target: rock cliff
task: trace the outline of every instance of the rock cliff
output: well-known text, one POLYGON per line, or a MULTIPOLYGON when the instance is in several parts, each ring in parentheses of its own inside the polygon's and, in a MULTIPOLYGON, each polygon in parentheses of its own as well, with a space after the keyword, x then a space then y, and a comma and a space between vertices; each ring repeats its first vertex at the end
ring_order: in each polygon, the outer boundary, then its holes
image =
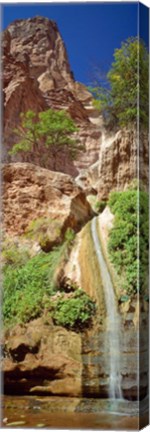
POLYGON ((84 192, 78 187, 73 179, 68 175, 61 173, 56 173, 29 163, 18 163, 7 164, 3 168, 3 180, 4 184, 3 191, 3 206, 4 212, 3 223, 4 229, 10 236, 22 235, 27 229, 31 221, 42 218, 49 220, 47 234, 55 241, 60 238, 68 227, 78 231, 83 224, 91 218, 93 213, 89 204, 86 199, 84 192), (54 234, 55 229, 54 222, 57 222, 56 237, 54 234))
MULTIPOLYGON (((58 29, 57 24, 46 18, 36 17, 25 20, 15 20, 3 33, 2 46, 3 76, 4 128, 3 161, 8 162, 20 161, 34 163, 48 169, 54 170, 53 159, 48 150, 43 146, 40 153, 30 156, 26 154, 22 155, 11 156, 7 153, 17 139, 14 128, 19 125, 19 116, 21 112, 25 112, 30 109, 37 112, 50 108, 58 110, 65 109, 75 121, 79 128, 77 135, 80 145, 81 143, 84 150, 80 150, 74 162, 65 151, 58 155, 55 163, 57 171, 73 175, 84 189, 88 191, 93 188, 97 191, 100 199, 106 199, 111 189, 119 190, 123 189, 137 177, 137 141, 136 130, 108 131, 104 130, 102 118, 94 107, 91 95, 84 85, 75 81, 70 66, 65 46, 58 29)), ((142 132, 140 144, 141 176, 143 182, 147 181, 146 166, 148 159, 147 137, 142 132)))
MULTIPOLYGON (((45 153, 45 158, 40 155, 33 155, 31 160, 26 157, 17 156, 11 160, 8 151, 17 138, 14 129, 19 123, 19 116, 21 112, 25 112, 30 109, 37 112, 50 108, 58 110, 65 109, 81 128, 79 135, 80 142, 85 145, 86 157, 85 155, 86 165, 95 162, 98 156, 99 148, 99 139, 101 135, 99 126, 95 126, 91 121, 91 117, 98 117, 98 114, 92 106, 92 98, 85 86, 79 83, 75 82, 70 67, 65 46, 58 29, 57 25, 53 21, 40 17, 36 17, 28 20, 16 20, 3 33, 2 49, 3 73, 4 125, 4 138, 3 155, 4 161, 18 160, 31 162, 49 169, 53 169, 53 161, 48 152, 42 148, 42 154, 45 153)), ((81 154, 81 162, 73 164, 68 155, 62 153, 61 157, 57 159, 57 171, 73 174, 75 176, 78 172, 78 165, 84 166, 84 158, 81 154)))
POLYGON ((100 149, 98 169, 98 179, 97 186, 98 194, 100 199, 107 199, 108 195, 111 190, 116 190, 120 191, 126 189, 127 189, 128 185, 132 184, 139 175, 142 184, 147 188, 148 182, 148 139, 147 135, 145 131, 141 132, 140 138, 139 142, 137 132, 134 128, 132 129, 126 129, 120 130, 115 134, 109 136, 105 135, 103 142, 100 149))
MULTIPOLYGON (((3 175, 3 223, 4 239, 26 245, 34 255, 40 251, 50 252, 63 243, 67 229, 74 230, 75 238, 71 244, 72 250, 68 250, 64 260, 56 270, 56 278, 62 277, 58 288, 63 291, 63 284, 67 278, 85 292, 97 305, 97 311, 88 328, 83 331, 74 331, 55 325, 53 319, 44 315, 28 322, 8 329, 5 333, 4 353, 5 393, 64 395, 74 397, 84 396, 97 398, 109 396, 109 347, 106 343, 106 309, 103 286, 91 234, 90 221, 95 215, 87 199, 87 195, 95 195, 97 200, 107 200, 111 190, 123 190, 137 178, 137 164, 138 148, 140 156, 141 180, 147 185, 148 144, 145 133, 141 133, 140 146, 137 145, 137 134, 135 129, 108 132, 104 128, 102 118, 94 107, 92 97, 84 85, 76 82, 70 67, 65 46, 57 26, 53 21, 40 17, 14 21, 3 34, 2 50, 3 72, 4 132, 2 177, 3 175), (16 141, 14 128, 18 126, 20 113, 31 109, 37 113, 49 108, 66 110, 75 121, 78 127, 77 137, 84 150, 80 150, 74 162, 64 150, 55 162, 56 167, 54 171, 54 162, 47 149, 43 147, 31 157, 27 155, 9 156, 9 150, 16 141)), ((124 339, 121 344, 121 365, 120 369, 124 398, 137 399, 137 333, 138 321, 137 300, 136 295, 131 301, 125 302, 125 306, 117 304, 121 317, 121 329, 124 339)), ((146 343, 143 336, 143 365, 141 383, 141 393, 143 398, 147 391, 146 343)), ((103 248, 107 251, 108 230, 104 227, 107 217, 106 211, 99 222, 104 230, 103 248)), ((142 304, 142 317, 141 322, 144 329, 147 325, 146 306, 142 304)), ((65 298, 69 298, 70 292, 65 293, 65 298)))
POLYGON ((6 393, 19 394, 45 394, 70 396, 80 396, 82 389, 82 382, 81 378, 82 372, 81 349, 81 338, 79 334, 69 331, 60 327, 56 327, 44 317, 33 321, 22 328, 18 325, 14 329, 7 331, 5 338, 5 347, 7 358, 4 365, 4 375, 5 389, 6 393))

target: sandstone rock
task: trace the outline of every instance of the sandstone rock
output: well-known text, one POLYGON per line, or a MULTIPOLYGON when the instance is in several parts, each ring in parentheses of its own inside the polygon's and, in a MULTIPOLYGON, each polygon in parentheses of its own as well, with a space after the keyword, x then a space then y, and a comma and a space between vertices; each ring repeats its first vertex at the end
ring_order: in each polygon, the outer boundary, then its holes
POLYGON ((4 134, 3 161, 19 161, 35 163, 48 169, 52 169, 70 174, 76 176, 80 167, 80 163, 74 164, 66 150, 58 156, 54 168, 54 163, 53 158, 49 158, 48 150, 41 145, 40 152, 31 155, 25 154, 19 154, 12 157, 8 153, 13 144, 17 142, 18 138, 13 130, 19 125, 19 114, 30 109, 37 112, 50 108, 58 110, 63 109, 67 111, 80 127, 86 131, 85 137, 83 137, 83 131, 79 137, 79 144, 85 145, 86 155, 84 151, 80 152, 79 158, 82 166, 88 165, 92 163, 96 160, 99 152, 99 138, 100 136, 99 127, 95 126, 91 132, 91 122, 89 118, 95 110, 92 106, 92 97, 83 84, 75 82, 70 67, 65 46, 58 29, 56 23, 46 18, 37 17, 25 20, 15 20, 3 33, 2 49, 3 53, 3 76, 4 98, 4 134))
MULTIPOLYGON (((93 213, 85 195, 98 193, 98 199, 107 200, 110 190, 123 190, 137 177, 137 135, 135 130, 112 131, 109 135, 104 131, 102 119, 93 104, 91 95, 83 85, 75 81, 70 68, 65 47, 56 24, 41 16, 25 20, 18 20, 11 24, 3 34, 3 74, 4 96, 4 160, 15 162, 3 166, 3 178, 4 182, 3 193, 4 227, 8 237, 15 239, 27 232, 31 234, 31 221, 42 221, 42 236, 44 232, 44 243, 42 237, 42 246, 47 251, 61 241, 67 228, 73 228, 76 232, 91 219, 93 213), (79 131, 76 135, 85 150, 80 151, 75 161, 71 161, 66 151, 61 152, 54 167, 54 160, 50 158, 48 150, 43 147, 33 155, 27 154, 16 156, 12 160, 7 152, 16 140, 14 127, 18 126, 20 113, 31 109, 37 112, 50 108, 57 110, 64 109, 69 113, 79 127, 79 131), (63 172, 76 177, 75 182, 69 175, 61 174, 63 172), (61 172, 48 171, 54 168, 61 172)), ((98 310, 92 328, 81 334, 75 333, 53 325, 51 319, 44 316, 27 324, 7 330, 5 337, 5 358, 3 364, 5 376, 5 389, 6 393, 27 394, 64 395, 74 397, 84 396, 98 398, 108 396, 109 380, 109 347, 106 342, 106 316, 105 305, 98 269, 94 258, 89 227, 85 227, 78 235, 65 270, 67 276, 81 287, 97 302, 98 310)), ((139 322, 144 331, 141 335, 141 372, 140 381, 142 397, 147 393, 147 323, 147 304, 143 304, 142 313, 139 317, 139 307, 136 300, 120 306, 122 339, 121 348, 121 366, 122 386, 124 398, 137 399, 138 344, 137 329, 139 322)), ((142 181, 147 184, 148 147, 146 134, 142 132, 140 138, 140 165, 142 181)), ((112 216, 107 208, 99 218, 103 235, 105 253, 107 248, 108 232, 113 222, 112 216)), ((39 244, 36 237, 35 253, 39 251, 39 244)), ((58 268, 55 277, 59 278, 62 268, 58 268)))
POLYGON ((49 237, 53 236, 52 243, 62 237, 68 227, 78 231, 81 226, 92 217, 92 211, 90 206, 86 199, 84 192, 77 186, 70 176, 60 173, 55 173, 31 164, 16 163, 14 164, 9 164, 3 167, 3 182, 4 180, 3 195, 4 227, 7 233, 11 235, 19 235, 25 232, 31 221, 38 219, 43 218, 49 221, 46 232, 49 237), (53 231, 56 225, 56 232, 53 231))
POLYGON ((16 326, 11 330, 7 330, 6 340, 7 352, 7 357, 3 360, 4 376, 4 380, 6 393, 15 394, 25 394, 29 393, 42 394, 47 394, 79 396, 81 393, 81 376, 82 372, 81 351, 81 339, 80 335, 68 330, 45 323, 43 318, 39 318, 24 326, 16 326), (38 345, 37 342, 37 334, 38 336, 38 345))
POLYGON ((11 36, 11 54, 17 57, 21 54, 28 53, 29 57, 29 67, 31 74, 34 78, 38 78, 45 71, 45 67, 50 71, 49 76, 55 78, 56 74, 60 75, 60 77, 66 81, 72 79, 72 75, 70 69, 64 44, 58 30, 57 25, 54 21, 39 16, 35 16, 37 17, 25 20, 17 20, 8 26, 8 30, 11 36))
MULTIPOLYGON (((118 131, 115 135, 103 137, 103 143, 100 149, 99 165, 98 186, 98 193, 99 199, 107 199, 110 191, 115 190, 121 191, 127 188, 129 184, 133 182, 137 177, 138 146, 138 142, 136 129, 129 130, 125 129, 118 131)), ((140 178, 142 182, 146 185, 148 184, 148 172, 147 168, 148 164, 148 142, 146 134, 145 135, 144 131, 141 137, 140 150, 140 178)))
MULTIPOLYGON (((6 394, 23 394, 50 395, 78 397, 92 397, 103 398, 108 397, 109 379, 109 347, 106 343, 106 333, 95 323, 94 327, 81 334, 70 331, 63 328, 54 326, 51 322, 46 322, 46 318, 42 317, 23 326, 17 326, 10 330, 7 330, 5 338, 5 348, 6 356, 3 361, 4 378, 5 390, 6 394), (35 340, 35 332, 39 337, 39 341, 37 346, 35 340), (27 350, 23 350, 22 340, 27 350), (36 353, 32 350, 36 345, 36 353)), ((138 346, 137 331, 133 323, 134 313, 129 324, 128 320, 128 316, 122 318, 121 329, 123 336, 121 346, 121 357, 120 361, 122 380, 122 390, 125 398, 131 400, 136 400, 138 393, 137 381, 138 365, 138 346)), ((144 343, 141 347, 140 381, 141 391, 141 395, 144 397, 147 391, 147 335, 144 343)), ((145 325, 143 320, 142 327, 145 332, 145 325)))
MULTIPOLYGON (((3 155, 4 161, 19 161, 35 163, 48 169, 55 170, 70 174, 75 177, 79 175, 82 170, 86 170, 86 182, 81 181, 86 190, 88 182, 88 191, 93 188, 98 191, 99 199, 106 199, 112 189, 121 190, 127 187, 137 176, 137 141, 136 130, 127 130, 108 133, 104 130, 102 118, 93 106, 92 97, 84 85, 75 81, 71 71, 65 47, 56 24, 46 18, 36 17, 25 20, 17 20, 4 31, 2 44, 3 58, 4 113, 4 140, 3 155), (33 155, 21 154, 14 157, 8 156, 8 151, 16 139, 14 128, 19 125, 19 114, 30 109, 36 112, 50 108, 57 109, 65 109, 72 117, 79 127, 78 140, 85 150, 79 151, 75 162, 71 161, 69 154, 65 151, 57 157, 55 168, 53 158, 49 157, 48 150, 42 145, 39 153, 38 151, 33 155)), ((141 131, 139 148, 140 158, 140 178, 147 185, 147 175, 148 153, 147 136, 141 131)))

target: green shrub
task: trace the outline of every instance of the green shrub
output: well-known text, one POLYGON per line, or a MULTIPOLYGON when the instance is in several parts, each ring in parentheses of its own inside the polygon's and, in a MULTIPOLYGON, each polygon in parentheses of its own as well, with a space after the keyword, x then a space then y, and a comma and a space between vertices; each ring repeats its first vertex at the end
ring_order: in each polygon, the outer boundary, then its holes
POLYGON ((46 251, 44 252, 49 252, 55 244, 60 244, 62 240, 62 236, 60 227, 60 223, 58 220, 54 220, 48 217, 42 217, 31 221, 26 231, 26 235, 28 238, 35 239, 39 244, 42 250, 46 251))
POLYGON ((23 265, 28 261, 29 257, 29 252, 27 248, 18 246, 16 244, 12 243, 12 241, 7 240, 3 242, 2 247, 2 259, 4 266, 10 265, 14 267, 23 265))
POLYGON ((83 290, 78 289, 74 294, 74 296, 69 298, 63 298, 63 297, 57 301, 55 309, 53 315, 54 322, 58 325, 59 325, 72 329, 76 328, 81 329, 87 326, 90 321, 92 316, 95 312, 95 303, 91 300, 87 294, 82 291, 83 290))
POLYGON ((107 204, 106 201, 96 201, 95 205, 94 208, 95 206, 95 211, 98 213, 102 213, 105 208, 107 204))
POLYGON ((74 242, 75 237, 75 233, 73 229, 71 228, 67 228, 67 229, 65 233, 65 237, 64 235, 65 240, 68 244, 72 244, 73 240, 74 242))
POLYGON ((60 244, 64 240, 68 246, 71 245, 75 237, 75 233, 73 229, 69 227, 69 228, 66 229, 65 233, 62 233, 61 225, 59 220, 54 220, 48 217, 42 217, 31 221, 26 231, 26 235, 28 238, 35 239, 39 244, 42 250, 46 252, 50 252, 54 246, 60 244))
POLYGON ((56 324, 69 328, 73 328, 79 330, 89 323, 92 316, 95 310, 95 304, 91 299, 70 280, 65 283, 57 298, 57 289, 55 277, 56 271, 60 265, 61 260, 65 258, 68 248, 74 237, 74 231, 69 229, 66 234, 66 241, 60 246, 55 248, 52 252, 48 253, 42 252, 34 257, 29 259, 25 263, 22 258, 15 259, 15 265, 11 258, 3 268, 3 312, 4 324, 9 326, 18 323, 25 323, 42 315, 44 311, 48 312, 56 324))
POLYGON ((59 262, 62 252, 62 248, 59 247, 49 254, 41 253, 27 261, 26 265, 19 266, 15 268, 11 266, 5 266, 3 273, 3 312, 4 322, 10 323, 21 322, 26 322, 40 315, 43 307, 42 300, 45 293, 52 295, 55 290, 53 279, 54 272, 59 262))
POLYGON ((139 244, 139 283, 140 291, 146 298, 149 294, 149 200, 148 193, 146 192, 140 192, 139 199, 139 229, 140 233, 139 244))
POLYGON ((140 289, 141 292, 145 291, 147 283, 146 280, 148 257, 148 197, 146 192, 141 191, 139 197, 140 207, 138 211, 138 194, 136 190, 129 190, 124 192, 114 192, 110 194, 109 203, 110 208, 115 216, 114 225, 110 233, 108 246, 110 257, 118 273, 123 281, 123 288, 124 292, 131 295, 137 292, 138 284, 137 280, 138 276, 138 218, 140 225, 139 227, 140 231, 140 289))

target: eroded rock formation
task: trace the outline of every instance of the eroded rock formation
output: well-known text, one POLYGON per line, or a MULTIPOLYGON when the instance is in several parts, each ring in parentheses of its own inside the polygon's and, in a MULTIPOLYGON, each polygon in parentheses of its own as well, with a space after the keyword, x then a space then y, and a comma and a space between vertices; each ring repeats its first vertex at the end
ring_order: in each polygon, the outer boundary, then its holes
POLYGON ((145 186, 148 185, 148 141, 147 137, 146 132, 141 132, 140 141, 138 141, 138 137, 136 129, 126 129, 120 130, 115 134, 111 136, 105 136, 100 150, 98 174, 98 180, 97 184, 98 194, 100 199, 107 199, 109 194, 111 190, 115 190, 119 191, 127 189, 129 185, 133 184, 137 177, 139 176, 141 181, 145 186))
POLYGON ((99 151, 99 140, 101 135, 99 126, 93 125, 91 121, 92 116, 97 118, 98 114, 92 105, 92 96, 82 84, 75 82, 70 67, 65 46, 58 29, 57 24, 48 19, 40 17, 36 17, 31 19, 14 21, 3 34, 2 51, 3 70, 4 118, 4 138, 3 155, 4 161, 22 161, 35 163, 49 169, 54 169, 53 159, 46 148, 41 147, 41 154, 32 154, 29 158, 26 154, 13 157, 8 154, 9 150, 18 138, 14 132, 14 128, 19 125, 19 117, 21 112, 25 112, 30 109, 36 112, 42 111, 50 108, 58 110, 65 109, 80 127, 79 140, 85 147, 85 151, 86 155, 79 155, 79 162, 73 164, 68 154, 65 152, 58 156, 56 163, 56 170, 74 175, 78 174, 78 165, 84 165, 84 157, 86 166, 96 161, 99 151))
POLYGON ((59 226, 59 233, 57 233, 57 237, 61 237, 68 227, 78 231, 81 226, 92 217, 92 211, 90 206, 86 199, 85 195, 81 188, 79 188, 71 177, 65 174, 50 171, 32 164, 14 163, 3 166, 3 179, 4 183, 3 192, 3 207, 4 215, 3 220, 4 228, 8 235, 14 236, 23 234, 31 221, 44 217, 49 219, 49 230, 54 230, 53 223, 51 228, 52 221, 56 221, 59 226))
POLYGON ((61 327, 55 327, 49 317, 44 317, 32 321, 23 327, 18 325, 13 329, 8 330, 5 335, 5 349, 6 359, 4 362, 4 380, 6 393, 19 394, 45 394, 70 396, 80 396, 82 389, 82 382, 81 377, 82 373, 81 348, 81 339, 80 335, 72 331, 68 331, 61 327))
MULTIPOLYGON (((2 47, 4 99, 4 136, 3 157, 5 162, 16 161, 31 162, 49 169, 70 174, 80 180, 80 184, 88 193, 93 187, 98 193, 100 199, 106 199, 111 189, 120 190, 126 188, 128 184, 136 178, 137 172, 137 152, 138 144, 136 130, 125 130, 108 132, 104 130, 103 122, 98 112, 93 106, 92 97, 84 85, 75 81, 69 63, 65 46, 57 26, 53 21, 40 17, 37 17, 25 20, 16 20, 4 31, 2 47), (39 152, 29 155, 25 153, 11 157, 8 152, 17 139, 14 129, 19 123, 19 114, 30 109, 36 112, 50 108, 66 110, 75 121, 79 128, 77 136, 80 145, 84 147, 77 155, 76 160, 72 161, 66 150, 57 156, 55 164, 49 150, 42 145, 39 152)), ((139 147, 140 153, 141 180, 147 181, 147 168, 148 154, 147 137, 142 133, 139 147)))
MULTIPOLYGON (((12 239, 19 238, 28 231, 31 222, 39 219, 47 221, 46 234, 48 242, 44 251, 48 252, 62 240, 67 227, 77 232, 86 225, 77 236, 67 265, 63 270, 66 276, 84 290, 98 304, 98 312, 91 328, 79 333, 55 326, 49 317, 43 316, 22 326, 18 325, 5 333, 5 354, 4 365, 6 393, 27 394, 45 394, 54 395, 104 397, 108 397, 109 369, 106 357, 110 348, 105 344, 106 314, 103 292, 100 282, 100 275, 95 260, 95 253, 91 239, 88 221, 92 218, 93 212, 85 196, 96 193, 98 200, 106 200, 111 190, 124 190, 137 176, 137 135, 135 130, 125 130, 108 133, 104 129, 102 118, 93 106, 92 97, 83 84, 75 82, 69 63, 66 50, 56 24, 46 18, 36 17, 28 20, 18 20, 11 24, 3 35, 3 59, 4 135, 3 158, 6 163, 3 167, 3 223, 4 233, 12 239), (11 157, 8 152, 17 139, 13 128, 19 125, 19 113, 32 109, 35 113, 49 108, 66 110, 79 126, 77 137, 84 147, 73 162, 65 151, 54 162, 48 150, 43 147, 32 156, 24 154, 11 157)), ((137 299, 135 298, 120 308, 122 333, 124 337, 121 347, 121 369, 123 394, 126 398, 137 399, 137 336, 138 324, 137 299)), ((141 179, 147 184, 147 173, 148 153, 147 140, 143 132, 140 143, 141 179)), ((147 390, 147 370, 143 361, 141 393, 144 397, 147 390)), ((144 328, 146 311, 143 304, 143 319, 142 324, 144 328)), ((106 253, 107 234, 105 230, 104 246, 106 253)), ((143 358, 146 351, 144 340, 143 358)), ((106 222, 106 212, 104 218, 106 222)))

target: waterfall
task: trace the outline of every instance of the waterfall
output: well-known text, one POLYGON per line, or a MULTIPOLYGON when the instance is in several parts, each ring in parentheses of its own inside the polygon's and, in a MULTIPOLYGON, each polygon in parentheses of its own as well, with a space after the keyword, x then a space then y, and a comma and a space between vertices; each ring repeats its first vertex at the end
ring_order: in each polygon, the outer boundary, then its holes
POLYGON ((110 372, 109 379, 109 397, 115 399, 119 398, 120 400, 122 397, 121 383, 120 364, 120 322, 116 304, 115 296, 113 286, 106 262, 104 258, 100 243, 99 237, 97 233, 97 218, 93 218, 91 225, 91 229, 93 241, 99 265, 100 271, 103 287, 106 307, 107 317, 107 326, 106 330, 107 340, 109 351, 108 355, 109 357, 109 368, 110 372))

